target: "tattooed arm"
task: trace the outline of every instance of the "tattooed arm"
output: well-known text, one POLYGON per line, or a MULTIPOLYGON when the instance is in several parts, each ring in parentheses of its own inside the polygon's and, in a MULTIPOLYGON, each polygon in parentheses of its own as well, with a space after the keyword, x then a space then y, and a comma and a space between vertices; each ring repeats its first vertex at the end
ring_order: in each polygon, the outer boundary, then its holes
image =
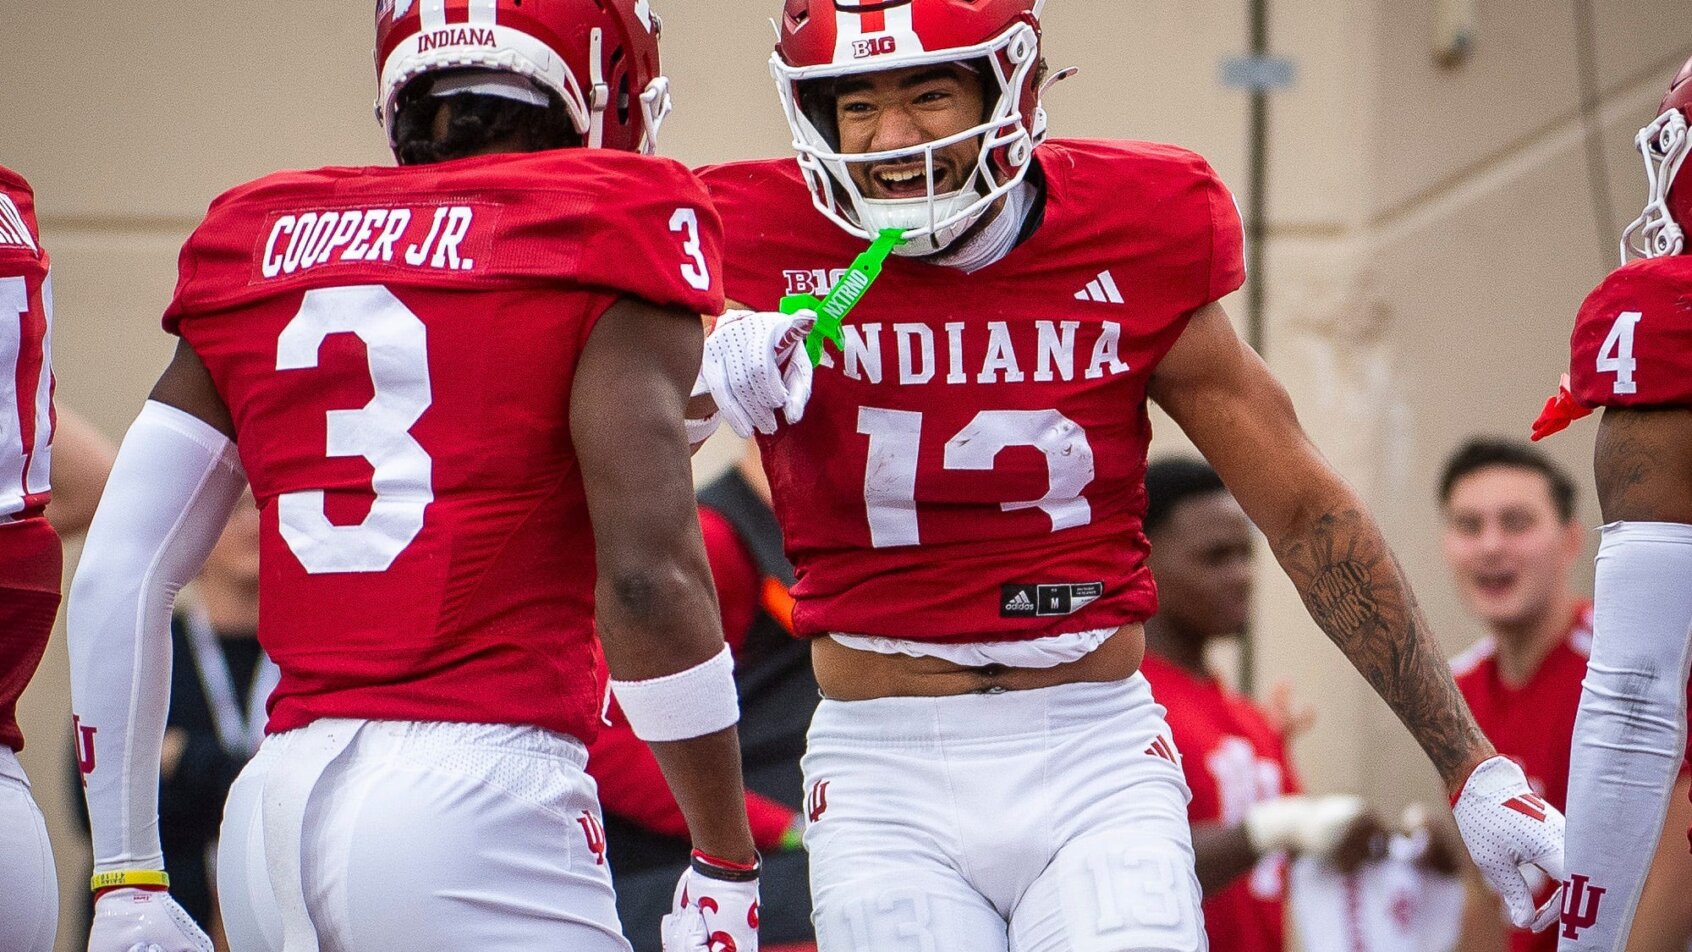
POLYGON ((1287 394, 1260 359, 1238 338, 1220 304, 1198 310, 1185 332, 1154 372, 1149 391, 1212 464, 1251 518, 1266 535, 1272 551, 1297 588, 1314 621, 1345 654, 1414 735, 1452 792, 1460 789, 1472 769, 1494 753, 1457 691, 1446 661, 1427 626, 1405 576, 1364 503, 1324 459, 1302 430, 1287 394))

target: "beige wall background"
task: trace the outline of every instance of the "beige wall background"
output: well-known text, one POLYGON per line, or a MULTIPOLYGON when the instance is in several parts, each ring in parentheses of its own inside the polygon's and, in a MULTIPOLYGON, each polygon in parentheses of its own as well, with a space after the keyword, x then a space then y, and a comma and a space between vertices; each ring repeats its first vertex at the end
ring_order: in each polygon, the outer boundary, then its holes
MULTIPOLYGON (((1268 354, 1320 446, 1376 507, 1448 652, 1478 637, 1456 600, 1438 556, 1433 486, 1443 456, 1474 431, 1522 435, 1561 371, 1572 311, 1613 259, 1590 200, 1590 175, 1610 181, 1616 199, 1610 229, 1632 218, 1644 193, 1629 143, 1692 45, 1683 0, 1591 0, 1598 69, 1590 92, 1602 159, 1594 173, 1586 161, 1575 0, 1272 0, 1272 46, 1297 62, 1297 85, 1273 97, 1267 262, 1268 354), (1465 9, 1474 17, 1473 54, 1452 68, 1432 55, 1436 22, 1465 9)), ((157 0, 0 0, 0 161, 32 179, 55 268, 58 395, 117 439, 171 351, 156 321, 173 285, 176 248, 222 189, 279 168, 389 161, 371 113, 370 3, 339 0, 216 3, 157 0)), ((1051 64, 1083 68, 1048 97, 1055 134, 1157 139, 1200 150, 1243 193, 1247 176, 1246 94, 1219 85, 1219 62, 1246 47, 1246 1, 1050 0, 1045 19, 1051 64)), ((1264 683, 1284 678, 1320 705, 1321 719, 1296 752, 1313 788, 1360 790, 1386 809, 1439 796, 1432 773, 1399 725, 1306 618, 1289 585, 1265 559, 1256 658, 1264 683)), ((776 0, 653 0, 665 22, 665 50, 680 109, 665 130, 664 151, 693 164, 783 153, 787 135, 765 70, 776 0)), ((59 638, 24 701, 27 764, 59 845, 67 911, 81 902, 86 846, 73 832, 66 658, 59 638)), ((1546 447, 1587 482, 1592 427, 1583 426, 1546 447)), ((700 465, 704 476, 734 456, 732 440, 719 438, 700 465)), ((1182 448, 1166 424, 1158 452, 1182 448)), ((1586 498, 1582 518, 1596 524, 1596 504, 1586 498)))

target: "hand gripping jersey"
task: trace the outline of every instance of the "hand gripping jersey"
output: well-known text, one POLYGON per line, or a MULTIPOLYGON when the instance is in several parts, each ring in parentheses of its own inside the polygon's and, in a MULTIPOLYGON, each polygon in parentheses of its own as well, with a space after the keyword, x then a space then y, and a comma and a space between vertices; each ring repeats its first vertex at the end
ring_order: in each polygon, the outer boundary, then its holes
POLYGON ((1692 407, 1692 256, 1681 255, 1637 260, 1614 271, 1587 297, 1580 310, 1571 340, 1570 388, 1575 398, 1586 406, 1628 407, 1659 406, 1692 407))
MULTIPOLYGON (((794 626, 801 636, 834 632, 950 642, 1014 640, 1111 627, 1145 618, 1156 610, 1141 521, 1149 424, 1145 404, 1147 379, 1195 311, 1243 283, 1242 234, 1233 200, 1199 156, 1167 145, 1070 141, 1048 142, 1036 154, 1046 193, 1038 229, 1004 259, 973 274, 895 256, 845 324, 843 349, 826 348, 803 420, 760 440, 789 557, 796 569, 794 626)), ((786 293, 823 293, 864 245, 817 213, 794 160, 721 165, 701 172, 725 223, 725 281, 729 299, 770 311, 786 293)))
POLYGON ((238 448, 261 512, 261 641, 283 674, 270 703, 269 731, 283 731, 326 717, 531 724, 592 741, 601 693, 593 631, 594 545, 568 426, 574 370, 595 321, 622 295, 710 314, 720 309, 717 218, 696 178, 672 161, 615 152, 579 149, 482 157, 412 168, 337 168, 273 175, 219 197, 181 255, 180 281, 164 325, 188 341, 206 364, 235 424, 238 448))
MULTIPOLYGON (((1191 794, 1187 813, 1191 822, 1242 823, 1253 804, 1301 791, 1281 737, 1251 701, 1228 690, 1217 680, 1197 677, 1149 651, 1140 667, 1164 707, 1191 794)), ((1242 952, 1281 952, 1284 948, 1285 854, 1265 856, 1249 874, 1206 897, 1203 906, 1205 927, 1212 949, 1242 952)))
POLYGON ((32 190, 21 176, 0 165, 0 745, 20 750, 24 744, 16 719, 16 702, 38 665, 47 644, 60 597, 61 551, 57 536, 42 514, 49 500, 50 441, 53 433, 50 337, 52 302, 48 254, 40 247, 32 190))

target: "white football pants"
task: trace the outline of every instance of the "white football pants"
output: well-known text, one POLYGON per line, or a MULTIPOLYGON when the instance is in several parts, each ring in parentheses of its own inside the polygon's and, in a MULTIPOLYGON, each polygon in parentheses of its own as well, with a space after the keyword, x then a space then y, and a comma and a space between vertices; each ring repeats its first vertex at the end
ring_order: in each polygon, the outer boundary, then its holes
POLYGON ((53 952, 58 914, 58 889, 52 852, 42 814, 31 796, 29 784, 12 749, 0 745, 0 883, 5 884, 6 897, 0 901, 0 948, 9 952, 53 952))
POLYGON ((1121 682, 1062 685, 1038 690, 932 698, 901 697, 849 702, 823 700, 815 715, 803 764, 811 822, 805 831, 820 952, 1197 952, 1206 949, 1186 806, 1190 796, 1178 764, 1159 753, 1173 748, 1167 725, 1143 675, 1121 682))
POLYGON ((464 952, 468 950, 568 949, 583 952, 629 952, 617 918, 594 782, 585 774, 586 750, 574 739, 531 727, 437 723, 325 720, 268 738, 232 787, 224 816, 217 865, 221 907, 232 952, 464 952))

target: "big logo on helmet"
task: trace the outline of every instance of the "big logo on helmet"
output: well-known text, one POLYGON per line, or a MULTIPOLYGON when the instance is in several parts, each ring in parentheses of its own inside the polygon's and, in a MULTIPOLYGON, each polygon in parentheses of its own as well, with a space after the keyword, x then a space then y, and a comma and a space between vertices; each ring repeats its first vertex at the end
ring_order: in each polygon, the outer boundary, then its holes
POLYGON ((853 41, 853 52, 855 58, 863 58, 894 53, 897 49, 897 41, 895 37, 890 35, 869 38, 853 41))

